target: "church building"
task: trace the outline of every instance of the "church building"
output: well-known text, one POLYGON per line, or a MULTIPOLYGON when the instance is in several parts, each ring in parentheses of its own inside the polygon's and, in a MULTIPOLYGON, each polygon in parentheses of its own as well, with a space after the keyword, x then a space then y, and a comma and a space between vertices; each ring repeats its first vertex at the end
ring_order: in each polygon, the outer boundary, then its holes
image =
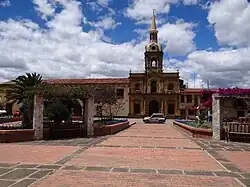
POLYGON ((129 110, 129 115, 134 117, 145 116, 160 112, 166 115, 171 116, 179 115, 180 97, 180 93, 179 72, 169 73, 163 71, 163 58, 164 54, 163 51, 162 46, 158 41, 158 31, 156 25, 156 19, 153 13, 151 28, 149 32, 149 37, 150 41, 145 47, 144 59, 145 61, 145 71, 141 73, 130 73, 129 76, 130 85, 129 96, 130 107, 129 110))
MULTIPOLYGON (((144 57, 145 63, 145 67, 144 72, 138 73, 129 73, 129 78, 110 78, 88 79, 52 79, 44 80, 47 84, 58 85, 87 85, 100 84, 113 85, 116 89, 118 101, 112 108, 114 116, 123 117, 142 117, 151 115, 153 113, 161 112, 169 118, 174 118, 178 116, 186 117, 189 116, 194 116, 200 112, 195 109, 202 104, 200 99, 202 88, 192 88, 182 89, 179 74, 179 72, 163 72, 163 57, 164 55, 162 46, 158 41, 158 31, 156 25, 156 16, 153 14, 151 27, 149 33, 149 42, 145 47, 144 57)), ((8 113, 13 113, 20 108, 15 104, 12 106, 5 107, 1 107, 8 109, 8 113)), ((4 90, 8 87, 10 83, 0 84, 0 89, 4 90)), ((75 110, 74 115, 81 115, 80 110, 75 110)), ((0 92, 0 96, 4 94, 6 92, 0 92)), ((106 114, 110 112, 108 108, 106 114)), ((96 111, 96 116, 98 116, 98 111, 96 111)))

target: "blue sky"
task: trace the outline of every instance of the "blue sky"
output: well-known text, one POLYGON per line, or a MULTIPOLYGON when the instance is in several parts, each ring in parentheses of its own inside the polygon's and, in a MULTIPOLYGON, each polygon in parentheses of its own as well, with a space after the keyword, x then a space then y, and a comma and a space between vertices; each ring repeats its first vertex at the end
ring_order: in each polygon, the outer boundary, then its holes
POLYGON ((0 82, 15 78, 18 75, 28 71, 31 72, 35 71, 40 73, 46 78, 76 78, 95 77, 127 77, 129 70, 135 71, 143 71, 144 65, 143 57, 144 47, 148 41, 148 35, 152 14, 152 9, 156 9, 157 25, 159 32, 159 42, 163 45, 165 57, 164 63, 165 71, 175 71, 180 68, 180 75, 192 88, 194 72, 196 76, 196 87, 201 87, 208 79, 214 87, 246 87, 250 85, 249 49, 250 39, 249 35, 250 27, 247 21, 250 20, 250 6, 248 0, 163 0, 159 1, 153 0, 21 0, 0 0, 0 44, 1 48, 0 61, 0 82))

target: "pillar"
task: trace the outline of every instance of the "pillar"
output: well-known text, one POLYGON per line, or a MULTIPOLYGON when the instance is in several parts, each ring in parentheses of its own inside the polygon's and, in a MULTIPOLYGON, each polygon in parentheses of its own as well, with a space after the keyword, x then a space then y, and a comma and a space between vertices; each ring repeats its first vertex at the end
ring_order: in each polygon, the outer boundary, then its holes
POLYGON ((146 103, 144 98, 143 103, 143 115, 147 114, 146 113, 146 103))
POLYGON ((168 101, 166 99, 165 104, 165 113, 166 111, 165 115, 168 115, 168 101))
POLYGON ((39 95, 35 95, 34 99, 34 103, 33 120, 33 128, 35 132, 34 133, 34 139, 39 140, 43 139, 43 116, 44 104, 44 100, 43 96, 39 95))
POLYGON ((164 113, 164 100, 162 98, 161 103, 161 113, 165 114, 164 113))
POLYGON ((213 139, 219 140, 223 138, 222 135, 223 130, 222 119, 222 115, 221 106, 220 102, 221 102, 220 98, 218 94, 213 94, 212 97, 212 125, 213 135, 213 139))
POLYGON ((141 100, 140 103, 140 114, 143 115, 143 100, 141 100))
POLYGON ((131 98, 130 103, 130 114, 133 115, 134 115, 134 99, 132 100, 131 98))
POLYGON ((84 119, 84 123, 87 127, 87 136, 93 136, 94 134, 94 98, 88 98, 88 100, 87 98, 85 102, 84 119))

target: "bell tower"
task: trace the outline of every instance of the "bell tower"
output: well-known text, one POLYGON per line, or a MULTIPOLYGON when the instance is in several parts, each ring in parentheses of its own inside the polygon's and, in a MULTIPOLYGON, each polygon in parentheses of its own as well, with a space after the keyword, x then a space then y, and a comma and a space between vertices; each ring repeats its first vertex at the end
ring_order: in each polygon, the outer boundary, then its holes
POLYGON ((163 71, 163 53, 161 44, 158 43, 158 31, 156 25, 156 18, 154 10, 153 13, 151 28, 149 32, 150 38, 150 42, 145 47, 145 54, 144 52, 145 58, 145 71, 148 72, 157 72, 162 73, 163 71))

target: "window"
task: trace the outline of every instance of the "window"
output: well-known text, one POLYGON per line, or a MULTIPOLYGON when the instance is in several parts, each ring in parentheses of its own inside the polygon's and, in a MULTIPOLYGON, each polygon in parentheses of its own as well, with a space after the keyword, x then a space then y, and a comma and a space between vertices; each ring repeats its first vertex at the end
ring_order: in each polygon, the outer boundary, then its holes
POLYGON ((138 103, 134 103, 134 114, 140 114, 140 104, 138 103))
POLYGON ((188 115, 192 115, 190 116, 195 115, 194 109, 188 109, 188 115))
POLYGON ((187 95, 187 103, 192 103, 192 95, 187 95))
POLYGON ((123 99, 124 97, 124 89, 117 89, 117 96, 119 99, 123 99))
POLYGON ((155 57, 151 59, 151 63, 152 67, 156 67, 157 65, 157 59, 155 57))
POLYGON ((199 105, 198 100, 198 96, 195 96, 194 101, 194 105, 197 106, 199 105))
POLYGON ((181 95, 181 103, 185 103, 185 96, 183 95, 181 95))
POLYGON ((175 114, 175 108, 174 104, 168 104, 168 114, 175 114))
POLYGON ((243 111, 237 111, 237 117, 245 117, 245 112, 243 111))
POLYGON ((151 118, 164 118, 164 115, 162 114, 154 114, 156 115, 152 115, 151 118))
POLYGON ((153 80, 152 82, 151 80, 151 93, 156 93, 157 91, 157 82, 153 80))
POLYGON ((174 85, 170 83, 168 86, 168 90, 173 90, 174 89, 174 85))
POLYGON ((140 85, 141 84, 137 83, 135 85, 135 91, 140 91, 140 85))

